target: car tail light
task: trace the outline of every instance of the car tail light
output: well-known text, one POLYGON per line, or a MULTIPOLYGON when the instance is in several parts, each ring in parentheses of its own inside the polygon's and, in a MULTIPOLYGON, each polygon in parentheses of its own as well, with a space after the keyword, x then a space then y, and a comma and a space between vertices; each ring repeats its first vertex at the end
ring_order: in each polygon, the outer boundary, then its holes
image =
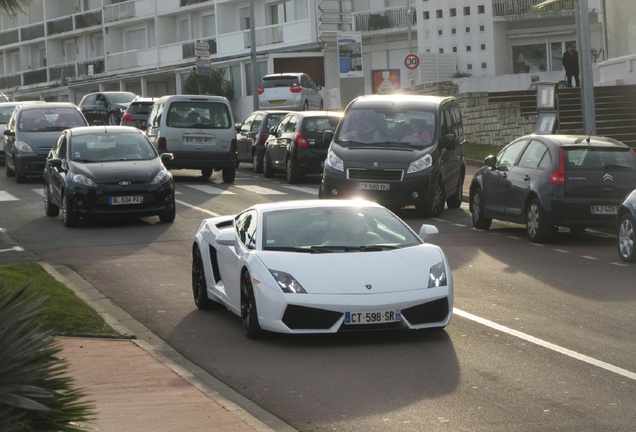
POLYGON ((231 142, 230 149, 230 153, 236 153, 237 151, 237 139, 232 139, 231 142))
POLYGON ((294 85, 290 87, 290 91, 293 93, 301 93, 303 89, 303 87, 298 85, 294 85))
POLYGON ((264 93, 264 89, 259 87, 257 90, 258 94, 260 95, 264 93))
POLYGON ((160 137, 157 142, 158 144, 157 146, 159 151, 162 152, 167 152, 167 142, 165 137, 160 137))
POLYGON ((131 114, 127 113, 125 113, 122 117, 121 121, 134 121, 134 120, 131 114))
POLYGON ((559 161, 558 170, 549 175, 549 183, 554 184, 561 185, 565 185, 565 172, 564 151, 561 147, 559 154, 559 161))
POLYGON ((300 132, 296 132, 295 135, 295 140, 297 148, 304 148, 308 150, 309 146, 305 138, 300 132))

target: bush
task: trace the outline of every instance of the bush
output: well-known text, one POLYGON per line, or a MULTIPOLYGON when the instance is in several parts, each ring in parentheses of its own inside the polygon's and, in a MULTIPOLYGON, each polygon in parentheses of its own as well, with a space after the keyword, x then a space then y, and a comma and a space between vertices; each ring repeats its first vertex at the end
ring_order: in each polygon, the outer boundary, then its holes
POLYGON ((82 401, 85 396, 82 390, 74 388, 72 378, 67 377, 68 363, 57 355, 63 350, 55 341, 50 332, 44 329, 41 316, 44 310, 45 297, 38 297, 29 293, 27 284, 15 289, 9 289, 0 280, 0 430, 5 432, 20 431, 79 431, 83 429, 73 423, 92 419, 94 415, 92 403, 82 401))
POLYGON ((190 95, 206 94, 222 96, 226 97, 228 100, 232 100, 234 96, 234 90, 231 82, 224 79, 225 73, 225 69, 213 69, 210 76, 198 76, 193 70, 183 84, 183 94, 192 94, 190 95), (201 88, 199 89, 199 79, 201 88))

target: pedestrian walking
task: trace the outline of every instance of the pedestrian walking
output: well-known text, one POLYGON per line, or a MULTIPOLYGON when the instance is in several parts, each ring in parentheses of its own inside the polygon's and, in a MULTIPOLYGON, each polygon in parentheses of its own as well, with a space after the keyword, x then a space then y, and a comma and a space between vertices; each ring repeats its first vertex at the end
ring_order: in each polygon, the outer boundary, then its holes
POLYGON ((572 87, 572 77, 575 81, 576 87, 580 87, 579 76, 579 64, 578 53, 575 48, 571 43, 567 48, 567 49, 562 58, 562 64, 565 70, 568 87, 572 87))

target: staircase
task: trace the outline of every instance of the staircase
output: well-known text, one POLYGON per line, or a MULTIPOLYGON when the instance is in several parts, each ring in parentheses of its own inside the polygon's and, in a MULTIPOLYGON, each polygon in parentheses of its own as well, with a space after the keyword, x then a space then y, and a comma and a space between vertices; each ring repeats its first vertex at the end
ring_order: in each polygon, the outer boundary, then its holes
MULTIPOLYGON (((610 137, 620 141, 636 149, 636 84, 628 86, 604 86, 594 87, 594 94, 596 121, 596 135, 610 137)), ((583 116, 581 108, 581 96, 579 88, 568 88, 564 89, 557 89, 557 96, 560 126, 560 133, 570 134, 584 134, 583 127, 583 116)), ((488 97, 489 103, 504 102, 519 102, 521 109, 521 115, 536 115, 536 90, 523 90, 521 91, 497 92, 489 93, 488 97)))

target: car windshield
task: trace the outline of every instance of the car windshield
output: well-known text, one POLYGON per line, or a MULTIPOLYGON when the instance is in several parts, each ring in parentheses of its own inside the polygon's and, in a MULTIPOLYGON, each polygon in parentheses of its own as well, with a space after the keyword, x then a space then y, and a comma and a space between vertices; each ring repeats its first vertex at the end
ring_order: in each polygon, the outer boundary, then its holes
POLYGON ((0 124, 6 124, 8 123, 15 106, 8 106, 4 107, 0 107, 0 124))
POLYGON ((283 210, 265 213, 263 220, 263 250, 275 250, 316 253, 341 252, 376 251, 408 247, 421 244, 420 240, 403 222, 387 209, 380 207, 323 207, 283 210))
POLYGON ((264 88, 285 87, 290 87, 294 85, 299 85, 299 78, 295 76, 277 76, 275 77, 264 77, 261 83, 260 87, 266 89, 264 88))
POLYGON ((40 132, 61 131, 65 129, 77 126, 83 126, 87 124, 80 112, 70 107, 41 107, 22 111, 18 120, 18 130, 25 132, 40 132))
POLYGON ((110 93, 112 94, 108 94, 108 98, 110 101, 112 103, 127 104, 134 100, 134 99, 138 96, 132 93, 110 93))
POLYGON ((95 134, 85 134, 72 137, 69 144, 69 158, 73 161, 87 163, 112 161, 139 160, 149 160, 158 157, 157 152, 144 136, 140 134, 130 133, 97 133, 95 134))
POLYGON ((623 170, 636 171, 636 155, 628 148, 621 148, 611 149, 603 148, 583 147, 569 149, 565 151, 566 163, 569 170, 601 170, 605 171, 612 170, 623 170))
POLYGON ((419 109, 412 106, 394 106, 389 109, 353 109, 347 112, 337 132, 335 141, 344 146, 369 145, 387 145, 423 148, 432 144, 437 133, 436 126, 437 122, 435 113, 419 109))
POLYGON ((182 102, 175 102, 171 104, 167 116, 167 126, 178 128, 224 129, 232 128, 231 114, 226 104, 214 102, 197 102, 186 101, 182 102))

